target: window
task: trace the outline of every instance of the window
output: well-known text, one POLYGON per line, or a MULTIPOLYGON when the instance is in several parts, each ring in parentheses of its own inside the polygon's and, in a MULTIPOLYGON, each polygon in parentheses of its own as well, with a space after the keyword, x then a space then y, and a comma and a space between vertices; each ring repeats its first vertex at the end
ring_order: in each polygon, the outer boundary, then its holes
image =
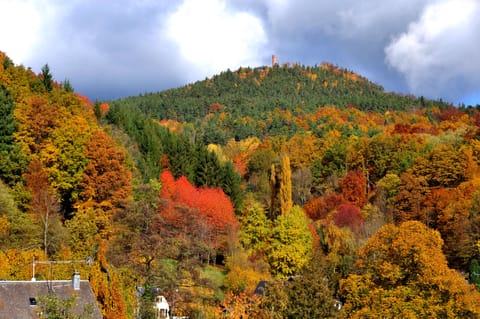
POLYGON ((31 306, 36 306, 37 304, 36 298, 34 297, 29 297, 29 302, 31 306))

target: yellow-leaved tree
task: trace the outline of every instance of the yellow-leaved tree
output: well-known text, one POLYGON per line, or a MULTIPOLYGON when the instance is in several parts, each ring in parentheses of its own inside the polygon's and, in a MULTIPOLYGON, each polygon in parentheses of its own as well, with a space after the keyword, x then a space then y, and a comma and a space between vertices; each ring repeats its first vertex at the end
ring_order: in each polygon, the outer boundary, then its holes
POLYGON ((271 235, 271 243, 267 252, 267 259, 273 274, 282 278, 287 278, 298 273, 310 258, 312 250, 312 235, 309 230, 307 217, 301 207, 294 205, 288 213, 278 216, 273 227, 271 235))
POLYGON ((291 174, 290 159, 286 155, 282 157, 281 164, 281 177, 280 181, 279 192, 280 208, 281 214, 285 214, 289 212, 293 206, 292 193, 291 177, 292 173, 291 174))
POLYGON ((480 293, 454 270, 450 269, 441 249, 443 242, 438 232, 417 221, 408 221, 397 226, 390 224, 383 227, 373 236, 359 252, 359 258, 355 265, 359 272, 350 275, 340 282, 340 294, 346 301, 342 310, 348 318, 478 318, 480 314, 480 293))

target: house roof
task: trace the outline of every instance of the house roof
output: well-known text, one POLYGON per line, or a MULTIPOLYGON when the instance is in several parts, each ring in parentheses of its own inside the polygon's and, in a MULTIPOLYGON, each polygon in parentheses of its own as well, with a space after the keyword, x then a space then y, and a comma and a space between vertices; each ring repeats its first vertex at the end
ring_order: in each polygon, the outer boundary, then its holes
POLYGON ((82 314, 86 305, 93 309, 93 314, 92 319, 101 319, 103 318, 97 304, 97 302, 88 280, 80 280, 80 289, 75 291, 71 280, 54 280, 52 281, 0 281, 0 319, 39 319, 40 308, 36 305, 36 301, 39 296, 47 295, 49 291, 54 293, 60 299, 66 299, 76 295, 74 305, 70 311, 78 316, 82 314))
POLYGON ((259 295, 263 295, 264 293, 268 282, 266 281, 260 281, 257 285, 254 291, 254 294, 259 295))

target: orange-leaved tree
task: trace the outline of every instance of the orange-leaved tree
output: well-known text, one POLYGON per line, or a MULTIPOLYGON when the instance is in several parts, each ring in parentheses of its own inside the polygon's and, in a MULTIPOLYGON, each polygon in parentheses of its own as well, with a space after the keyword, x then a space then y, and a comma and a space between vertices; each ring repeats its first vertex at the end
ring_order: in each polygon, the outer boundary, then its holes
POLYGON ((80 190, 79 200, 77 204, 78 208, 93 208, 96 212, 95 222, 101 235, 106 238, 110 237, 112 230, 112 218, 115 212, 121 209, 125 208, 130 198, 131 190, 131 174, 126 165, 126 155, 124 150, 117 146, 109 135, 100 129, 94 132, 87 143, 85 151, 85 156, 89 161, 83 171, 83 176, 80 185, 80 190))
POLYGON ((322 219, 326 219, 329 215, 331 213, 338 207, 343 204, 348 202, 342 197, 344 196, 334 193, 319 197, 317 197, 310 200, 305 204, 304 209, 306 213, 312 220, 316 221, 322 219))
POLYGON ((347 200, 356 205, 360 207, 364 205, 367 200, 367 180, 364 174, 361 169, 355 169, 357 170, 349 171, 340 181, 342 192, 343 197, 347 200))
POLYGON ((31 192, 30 207, 30 212, 35 220, 41 225, 41 240, 45 257, 54 252, 54 244, 55 233, 53 228, 59 221, 59 202, 57 197, 48 180, 48 177, 39 159, 35 157, 29 165, 28 172, 24 174, 27 181, 27 189, 31 192))
POLYGON ((64 116, 61 113, 61 109, 57 105, 50 103, 46 97, 39 95, 31 95, 22 102, 24 103, 18 103, 14 113, 15 117, 19 124, 18 130, 15 134, 15 138, 24 146, 24 151, 28 154, 37 152, 43 148, 43 143, 50 135, 54 128, 58 127, 61 122, 60 119, 64 116))
POLYGON ((401 222, 411 220, 416 220, 421 221, 428 225, 432 220, 431 216, 429 216, 428 199, 430 192, 426 179, 421 176, 419 177, 407 172, 400 175, 400 185, 396 194, 392 199, 393 213, 394 222, 401 222))

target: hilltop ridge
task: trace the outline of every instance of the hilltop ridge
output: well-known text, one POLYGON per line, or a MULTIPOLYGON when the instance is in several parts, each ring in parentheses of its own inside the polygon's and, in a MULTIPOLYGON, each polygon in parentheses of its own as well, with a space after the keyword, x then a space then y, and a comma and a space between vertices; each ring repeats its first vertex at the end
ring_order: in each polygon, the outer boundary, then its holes
POLYGON ((300 116, 314 113, 320 108, 326 106, 335 106, 341 109, 354 108, 367 112, 383 112, 396 110, 407 111, 423 107, 436 106, 443 110, 450 105, 441 101, 433 101, 411 95, 403 95, 384 91, 383 87, 356 73, 329 63, 324 63, 318 66, 305 66, 297 64, 289 64, 279 65, 274 61, 271 66, 263 66, 255 68, 240 68, 235 71, 227 70, 210 78, 173 89, 115 100, 111 102, 112 107, 124 107, 137 108, 142 112, 159 120, 170 120, 194 123, 205 143, 225 143, 229 138, 241 139, 253 136, 261 137, 281 134, 290 136, 305 129, 291 123, 287 124, 282 117, 289 116, 300 116))

